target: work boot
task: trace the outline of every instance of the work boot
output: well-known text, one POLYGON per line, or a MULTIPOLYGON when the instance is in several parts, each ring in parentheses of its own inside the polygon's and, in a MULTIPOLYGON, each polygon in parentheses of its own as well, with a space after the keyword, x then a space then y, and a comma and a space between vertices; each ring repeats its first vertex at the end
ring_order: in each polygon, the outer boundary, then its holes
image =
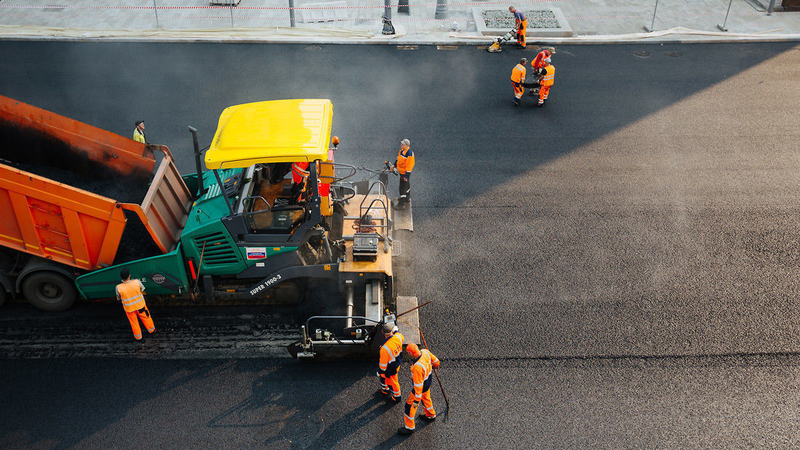
POLYGON ((416 430, 405 428, 407 427, 400 427, 397 432, 398 434, 403 435, 410 435, 416 430))
POLYGON ((515 106, 519 106, 520 105, 520 101, 516 99, 513 102, 515 106))
POLYGON ((428 416, 424 414, 421 414, 419 417, 428 421, 434 421, 436 418, 436 416, 428 416))

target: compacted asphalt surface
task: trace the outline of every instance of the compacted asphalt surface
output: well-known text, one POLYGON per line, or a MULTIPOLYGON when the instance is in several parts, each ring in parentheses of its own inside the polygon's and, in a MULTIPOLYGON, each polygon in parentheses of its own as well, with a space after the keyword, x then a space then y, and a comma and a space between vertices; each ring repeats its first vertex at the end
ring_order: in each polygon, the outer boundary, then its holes
MULTIPOLYGON (((336 161, 377 169, 397 154, 399 139, 410 138, 417 160, 412 181, 414 232, 403 244, 405 278, 399 293, 434 301, 420 311, 421 326, 432 351, 443 360, 439 373, 450 404, 448 409, 436 383, 432 392, 439 418, 405 439, 394 434, 402 422, 402 408, 375 397, 375 362, 300 363, 288 358, 277 335, 291 341, 295 324, 272 323, 283 317, 264 306, 151 306, 159 332, 135 344, 120 307, 114 304, 80 304, 65 313, 43 314, 20 302, 0 308, 0 363, 4 380, 0 389, 0 449, 248 448, 793 448, 797 446, 798 350, 797 272, 800 268, 798 123, 800 48, 793 44, 595 45, 556 47, 556 81, 544 109, 526 94, 518 108, 512 104, 511 70, 522 55, 532 61, 536 49, 490 54, 475 47, 402 49, 392 46, 7 42, 0 42, 0 93, 129 137, 135 120, 145 119, 148 141, 169 145, 185 174, 194 170, 188 124, 200 130, 201 147, 211 140, 220 111, 233 104, 284 98, 330 98, 334 105, 334 133, 342 139, 336 161)), ((400 369, 404 397, 412 386, 407 363, 400 369)))

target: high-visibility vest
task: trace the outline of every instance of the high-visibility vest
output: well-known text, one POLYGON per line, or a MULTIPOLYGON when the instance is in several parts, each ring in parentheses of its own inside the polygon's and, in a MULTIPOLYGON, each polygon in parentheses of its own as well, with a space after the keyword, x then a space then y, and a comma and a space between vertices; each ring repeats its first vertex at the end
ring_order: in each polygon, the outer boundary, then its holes
POLYGON ((415 164, 415 157, 413 152, 410 147, 404 152, 401 147, 399 152, 397 160, 395 165, 399 173, 402 175, 411 173, 415 164))
POLYGON ((541 78, 540 85, 543 86, 552 86, 554 83, 554 79, 555 69, 553 65, 549 65, 545 67, 546 74, 541 78))
POLYGON ((130 280, 117 285, 117 289, 123 306, 126 312, 131 312, 139 310, 146 307, 146 305, 142 291, 138 280, 130 280))
POLYGON ((516 83, 522 83, 526 75, 526 70, 524 66, 520 64, 517 64, 512 71, 511 80, 516 83))
POLYGON ((145 143, 145 138, 144 133, 139 130, 140 129, 136 128, 133 133, 133 138, 136 142, 145 143))
POLYGON ((293 162, 292 165, 292 176, 293 182, 298 184, 303 182, 307 178, 310 173, 308 169, 309 165, 309 162, 293 162))
POLYGON ((439 361, 438 358, 426 349, 421 351, 421 355, 417 361, 412 365, 411 369, 414 386, 414 394, 417 401, 421 399, 423 386, 430 376, 433 371, 433 366, 434 364, 438 365, 439 361))
POLYGON ((531 66, 535 69, 539 69, 540 68, 545 67, 546 63, 545 64, 544 59, 551 56, 551 52, 548 50, 543 50, 538 53, 534 60, 531 62, 531 66))
POLYGON ((404 337, 401 333, 395 332, 383 345, 380 350, 380 354, 379 367, 382 372, 390 371, 396 373, 396 369, 401 364, 402 360, 401 354, 403 349, 404 337))

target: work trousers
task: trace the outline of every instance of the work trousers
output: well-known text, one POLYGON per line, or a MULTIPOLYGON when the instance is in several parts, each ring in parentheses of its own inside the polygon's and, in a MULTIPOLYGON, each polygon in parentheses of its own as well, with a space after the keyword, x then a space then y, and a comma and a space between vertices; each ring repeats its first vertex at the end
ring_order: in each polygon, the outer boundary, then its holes
POLYGON ((410 201, 410 172, 405 174, 400 174, 399 187, 400 201, 404 203, 410 201))
POLYGON ((514 87, 514 95, 516 100, 519 101, 521 98, 524 92, 524 87, 522 83, 512 82, 514 87))
POLYGON ((520 22, 519 28, 517 32, 516 37, 517 40, 519 45, 524 48, 526 47, 526 36, 525 36, 527 25, 527 20, 520 22))
MULTIPOLYGON (((412 390, 405 405, 404 418, 404 427, 413 431, 415 428, 415 418, 420 399, 417 399, 415 394, 416 390, 412 390)), ((430 392, 431 383, 432 379, 429 377, 423 384, 421 399, 426 416, 432 418, 436 416, 436 413, 433 407, 430 392)))
POLYGON ((543 104, 544 102, 548 97, 549 91, 552 86, 552 85, 548 86, 541 86, 539 90, 539 104, 543 104))
POLYGON ((142 340, 142 333, 139 324, 139 320, 140 318, 149 333, 152 333, 155 329, 154 323, 149 311, 146 307, 136 311, 126 312, 127 317, 129 321, 135 340, 142 340))
POLYGON ((401 397, 401 390, 400 385, 398 379, 398 375, 396 372, 392 375, 384 374, 381 375, 381 391, 387 394, 397 397, 401 397))

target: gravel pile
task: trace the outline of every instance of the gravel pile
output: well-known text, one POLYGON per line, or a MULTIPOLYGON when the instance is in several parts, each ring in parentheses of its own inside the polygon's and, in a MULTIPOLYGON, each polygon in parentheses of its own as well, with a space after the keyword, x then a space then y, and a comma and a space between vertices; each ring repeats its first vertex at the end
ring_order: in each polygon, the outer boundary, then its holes
MULTIPOLYGON (((494 29, 510 29, 515 27, 515 21, 513 15, 507 10, 483 10, 481 14, 487 28, 494 29)), ((534 10, 528 11, 523 11, 526 17, 528 28, 560 28, 559 23, 554 14, 551 10, 534 10)))

